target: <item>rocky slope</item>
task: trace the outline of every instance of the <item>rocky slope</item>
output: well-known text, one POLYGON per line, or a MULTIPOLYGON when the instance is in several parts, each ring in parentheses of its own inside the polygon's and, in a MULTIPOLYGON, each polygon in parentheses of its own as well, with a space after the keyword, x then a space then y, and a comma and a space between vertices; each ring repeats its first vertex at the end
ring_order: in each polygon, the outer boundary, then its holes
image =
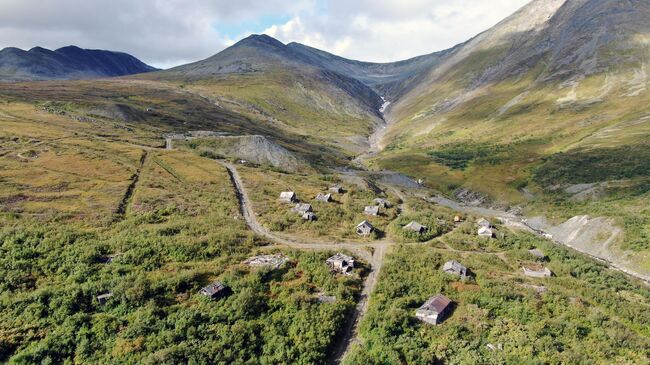
POLYGON ((153 67, 147 65, 131 55, 124 53, 99 50, 90 50, 72 46, 68 46, 53 51, 39 47, 32 48, 28 52, 17 48, 6 48, 0 51, 0 81, 58 80, 71 79, 87 79, 103 77, 122 76, 154 71, 153 67))

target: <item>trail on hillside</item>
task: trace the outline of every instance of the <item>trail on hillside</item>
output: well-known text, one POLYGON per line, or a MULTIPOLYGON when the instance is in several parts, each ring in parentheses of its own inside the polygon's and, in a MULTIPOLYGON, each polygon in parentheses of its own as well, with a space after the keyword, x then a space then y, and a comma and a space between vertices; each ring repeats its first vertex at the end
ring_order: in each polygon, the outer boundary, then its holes
POLYGON ((344 327, 342 335, 333 348, 329 363, 340 364, 346 356, 351 345, 358 342, 358 326, 363 316, 367 311, 370 297, 377 283, 377 277, 381 269, 386 251, 393 243, 385 240, 371 243, 357 243, 310 241, 310 243, 301 242, 288 237, 270 232, 260 224, 256 218, 254 210, 242 180, 235 166, 229 163, 220 162, 227 170, 235 190, 240 206, 240 210, 250 229, 259 235, 266 238, 275 244, 301 250, 346 250, 352 252, 367 261, 370 266, 368 274, 365 278, 359 300, 344 327), (372 249, 370 253, 367 248, 372 249))

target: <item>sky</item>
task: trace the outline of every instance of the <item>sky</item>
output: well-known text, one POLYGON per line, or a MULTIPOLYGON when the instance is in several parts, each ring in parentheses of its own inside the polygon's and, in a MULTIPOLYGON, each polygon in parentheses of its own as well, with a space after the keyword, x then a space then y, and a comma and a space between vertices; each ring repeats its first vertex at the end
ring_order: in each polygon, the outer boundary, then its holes
POLYGON ((203 59, 216 53, 251 34, 265 33, 286 43, 296 41, 346 57, 365 61, 384 62, 396 61, 449 48, 470 38, 494 25, 527 3, 530 0, 0 0, 0 48, 13 47, 28 49, 37 46, 53 49, 69 45, 91 48, 127 52, 156 67, 165 68, 203 59))

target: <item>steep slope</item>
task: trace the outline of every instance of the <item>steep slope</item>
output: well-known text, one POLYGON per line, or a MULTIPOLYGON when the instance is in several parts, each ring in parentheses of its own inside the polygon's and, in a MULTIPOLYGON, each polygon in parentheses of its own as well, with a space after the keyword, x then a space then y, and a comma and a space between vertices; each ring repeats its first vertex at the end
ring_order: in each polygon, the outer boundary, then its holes
POLYGON ((17 81, 63 79, 86 79, 102 77, 121 76, 154 71, 153 67, 147 65, 131 55, 124 53, 99 50, 88 50, 73 46, 68 46, 53 51, 38 47, 26 51, 16 48, 6 48, 0 51, 0 81, 17 81))
POLYGON ((402 61, 387 63, 375 63, 352 60, 338 56, 296 42, 288 44, 288 47, 322 67, 358 79, 371 87, 387 100, 396 100, 411 87, 418 78, 450 57, 460 46, 444 51, 416 57, 402 61))
POLYGON ((558 223, 575 215, 607 215, 625 229, 625 237, 606 248, 612 255, 650 272, 650 244, 646 238, 650 228, 650 217, 642 207, 650 205, 650 175, 644 167, 650 165, 650 115, 647 71, 650 54, 650 2, 634 0, 535 0, 494 27, 460 46, 452 55, 429 71, 418 84, 393 103, 387 118, 393 123, 385 138, 386 149, 370 163, 377 167, 395 169, 424 179, 432 186, 448 193, 474 191, 496 204, 525 206, 529 210, 554 216, 558 223), (572 192, 582 184, 596 187, 597 193, 574 197, 572 192))
POLYGON ((373 89, 356 79, 324 67, 284 44, 266 35, 253 35, 207 59, 142 77, 159 81, 179 83, 187 90, 206 97, 216 104, 264 122, 288 132, 318 138, 322 143, 338 149, 351 157, 367 148, 367 136, 378 126, 384 124, 379 110, 383 103, 381 98, 373 89))

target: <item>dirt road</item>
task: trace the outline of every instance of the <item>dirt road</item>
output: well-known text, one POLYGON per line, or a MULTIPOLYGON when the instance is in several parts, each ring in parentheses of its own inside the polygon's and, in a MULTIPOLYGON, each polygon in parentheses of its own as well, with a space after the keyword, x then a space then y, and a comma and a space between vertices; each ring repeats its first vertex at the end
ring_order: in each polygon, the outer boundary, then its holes
POLYGON ((228 172, 236 191, 240 205, 241 212, 251 230, 277 245, 303 250, 347 250, 364 259, 370 266, 370 271, 365 279, 359 300, 344 329, 343 337, 339 339, 333 351, 330 363, 337 364, 341 363, 350 349, 351 345, 358 342, 358 326, 363 315, 367 312, 369 298, 377 283, 377 277, 381 269, 386 252, 393 243, 385 240, 368 243, 357 243, 310 241, 310 243, 301 242, 286 236, 270 232, 260 224, 256 218, 253 207, 244 184, 235 166, 229 163, 221 162, 228 172))

